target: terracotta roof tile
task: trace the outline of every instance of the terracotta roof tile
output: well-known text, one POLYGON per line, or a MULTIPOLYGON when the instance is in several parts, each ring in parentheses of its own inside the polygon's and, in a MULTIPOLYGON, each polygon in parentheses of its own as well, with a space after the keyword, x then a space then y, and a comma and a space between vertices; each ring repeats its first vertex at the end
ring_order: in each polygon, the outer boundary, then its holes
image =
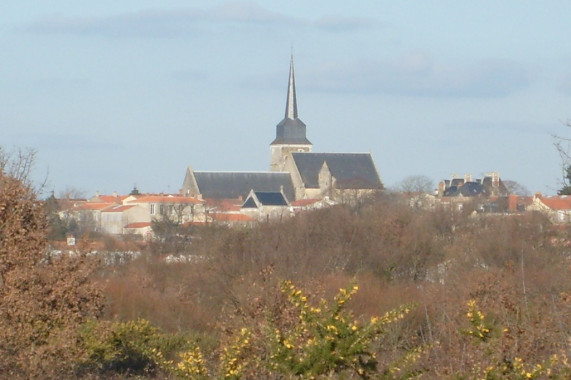
POLYGON ((211 215, 213 219, 213 220, 223 222, 253 222, 256 220, 255 219, 247 215, 239 213, 238 214, 234 213, 215 213, 211 215))
POLYGON ((77 205, 74 209, 75 210, 102 210, 107 208, 116 205, 115 203, 97 202, 85 202, 87 203, 82 203, 77 205))
POLYGON ((542 197, 540 198, 543 203, 548 207, 554 210, 567 210, 571 209, 571 196, 554 196, 552 197, 542 197))
POLYGON ((156 195, 146 195, 142 196, 137 196, 136 199, 129 201, 129 203, 178 203, 197 204, 205 202, 197 198, 180 196, 156 195))
POLYGON ((97 198, 102 201, 105 202, 115 203, 119 203, 124 199, 128 197, 125 195, 99 195, 97 198))
POLYGON ((135 223, 131 223, 125 226, 125 228, 135 229, 142 228, 150 227, 152 223, 148 222, 133 222, 135 223))
POLYGON ((116 205, 102 210, 102 212, 123 212, 136 206, 134 205, 116 205))

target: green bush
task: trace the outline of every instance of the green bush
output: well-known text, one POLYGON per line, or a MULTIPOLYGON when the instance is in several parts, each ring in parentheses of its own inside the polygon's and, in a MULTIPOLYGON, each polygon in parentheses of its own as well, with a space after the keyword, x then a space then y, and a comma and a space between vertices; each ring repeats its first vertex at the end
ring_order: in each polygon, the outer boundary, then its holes
POLYGON ((119 322, 103 322, 91 321, 83 325, 80 332, 80 338, 84 351, 83 358, 80 363, 81 372, 95 371, 100 372, 113 372, 125 374, 143 374, 154 373, 157 368, 154 352, 160 351, 166 355, 185 348, 187 344, 187 338, 181 335, 169 334, 162 333, 147 320, 141 319, 135 321, 119 322))

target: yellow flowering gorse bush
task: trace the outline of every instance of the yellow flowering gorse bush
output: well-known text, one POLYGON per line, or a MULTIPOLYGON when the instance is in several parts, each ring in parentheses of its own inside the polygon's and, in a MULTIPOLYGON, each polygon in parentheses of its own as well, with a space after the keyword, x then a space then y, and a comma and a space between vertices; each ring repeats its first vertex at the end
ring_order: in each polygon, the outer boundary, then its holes
POLYGON ((269 363, 272 370, 285 374, 312 378, 346 371, 350 371, 365 379, 377 371, 377 360, 370 344, 385 332, 387 325, 401 320, 410 311, 410 307, 404 306, 378 317, 374 317, 365 322, 357 320, 346 308, 347 303, 358 290, 358 286, 353 284, 341 289, 330 304, 324 298, 315 306, 310 305, 307 297, 289 281, 284 281, 281 285, 281 291, 286 295, 288 300, 297 310, 299 315, 296 323, 288 329, 275 327, 269 332, 271 357, 269 363))

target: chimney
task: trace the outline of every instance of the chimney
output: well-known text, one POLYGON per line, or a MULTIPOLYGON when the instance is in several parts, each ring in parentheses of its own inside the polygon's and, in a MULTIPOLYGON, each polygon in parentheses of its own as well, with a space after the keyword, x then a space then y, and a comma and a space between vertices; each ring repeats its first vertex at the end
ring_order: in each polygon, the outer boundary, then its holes
POLYGON ((488 173, 487 176, 491 177, 492 181, 492 187, 494 188, 498 188, 499 186, 499 173, 497 172, 490 172, 492 173, 488 173))
POLYGON ((439 182, 437 192, 438 196, 442 196, 444 192, 446 189, 446 185, 444 181, 440 181, 442 182, 439 182))
POLYGON ((518 211, 518 196, 514 194, 509 194, 508 199, 508 210, 512 212, 518 211))
POLYGON ((472 182, 472 175, 470 174, 465 174, 464 177, 464 183, 471 182, 472 182))

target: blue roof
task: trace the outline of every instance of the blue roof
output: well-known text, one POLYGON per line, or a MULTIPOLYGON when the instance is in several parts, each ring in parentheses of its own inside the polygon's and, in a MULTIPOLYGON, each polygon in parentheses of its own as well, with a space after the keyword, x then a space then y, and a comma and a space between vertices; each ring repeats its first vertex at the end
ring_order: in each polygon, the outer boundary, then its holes
POLYGON ((289 204, 283 193, 279 192, 263 192, 255 191, 250 193, 250 194, 242 206, 242 208, 258 208, 257 200, 261 206, 289 206, 289 204))
POLYGON ((277 206, 288 206, 288 203, 284 196, 281 192, 262 192, 256 191, 254 192, 260 203, 264 205, 277 206))

